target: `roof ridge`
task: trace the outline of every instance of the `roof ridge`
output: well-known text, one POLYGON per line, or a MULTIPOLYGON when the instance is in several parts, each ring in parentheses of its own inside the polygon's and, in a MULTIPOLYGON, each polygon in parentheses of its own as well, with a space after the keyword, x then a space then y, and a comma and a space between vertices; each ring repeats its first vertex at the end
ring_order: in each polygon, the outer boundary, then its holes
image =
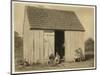
POLYGON ((62 11, 66 12, 75 13, 74 11, 68 10, 55 9, 47 8, 43 7, 45 8, 41 7, 31 6, 25 6, 28 8, 32 8, 41 9, 54 11, 62 11))

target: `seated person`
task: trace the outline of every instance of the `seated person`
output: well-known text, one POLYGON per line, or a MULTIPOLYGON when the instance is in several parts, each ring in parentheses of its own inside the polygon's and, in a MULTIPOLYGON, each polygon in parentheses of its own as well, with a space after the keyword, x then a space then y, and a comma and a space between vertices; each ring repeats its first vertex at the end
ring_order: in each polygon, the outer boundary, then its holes
POLYGON ((54 64, 55 57, 53 53, 51 53, 49 57, 49 61, 48 64, 54 64))
POLYGON ((78 62, 83 60, 84 56, 82 52, 82 49, 80 48, 75 50, 75 54, 74 59, 75 57, 75 62, 78 62))
POLYGON ((78 49, 76 49, 75 52, 74 59, 75 57, 75 62, 79 62, 80 60, 80 53, 78 49))
POLYGON ((59 64, 60 62, 60 57, 58 53, 56 51, 55 63, 55 64, 59 64))

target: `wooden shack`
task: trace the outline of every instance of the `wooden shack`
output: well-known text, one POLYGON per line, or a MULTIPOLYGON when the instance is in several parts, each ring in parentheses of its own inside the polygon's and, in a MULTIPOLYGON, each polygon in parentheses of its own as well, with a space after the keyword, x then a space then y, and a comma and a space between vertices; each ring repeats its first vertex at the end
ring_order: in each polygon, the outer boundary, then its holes
POLYGON ((34 63, 45 63, 49 59, 49 55, 53 53, 55 56, 55 54, 57 51, 61 58, 63 58, 64 57, 66 62, 69 61, 74 61, 74 53, 76 49, 81 48, 83 52, 83 54, 85 53, 84 46, 84 28, 80 22, 80 21, 75 13, 76 12, 63 10, 50 9, 42 8, 31 6, 27 6, 25 9, 24 19, 23 32, 23 52, 24 60, 31 64, 34 63))

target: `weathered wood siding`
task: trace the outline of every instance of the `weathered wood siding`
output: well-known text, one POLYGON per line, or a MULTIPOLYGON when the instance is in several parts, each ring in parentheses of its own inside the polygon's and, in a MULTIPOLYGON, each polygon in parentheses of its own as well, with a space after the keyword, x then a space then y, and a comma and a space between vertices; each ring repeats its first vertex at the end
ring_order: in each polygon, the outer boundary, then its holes
POLYGON ((54 42, 54 32, 52 30, 51 32, 49 31, 50 32, 46 31, 46 33, 44 30, 44 36, 43 40, 44 40, 43 44, 44 48, 44 60, 48 60, 49 58, 49 56, 52 52, 54 55, 55 50, 54 52, 54 45, 55 47, 54 42))
POLYGON ((26 13, 25 16, 24 26, 23 30, 24 28, 23 32, 24 30, 23 37, 23 53, 24 57, 23 55, 25 62, 26 60, 29 64, 38 63, 42 63, 47 61, 45 60, 48 60, 50 54, 53 53, 54 53, 54 32, 50 32, 46 31, 46 32, 43 30, 30 30, 30 26, 28 21, 28 17, 26 13))
POLYGON ((35 64, 36 63, 38 62, 39 64, 41 62, 42 63, 41 59, 42 61, 43 59, 43 55, 44 57, 43 52, 43 30, 32 30, 33 32, 33 37, 34 37, 33 41, 33 45, 34 55, 34 59, 33 59, 35 64))
POLYGON ((84 49, 84 32, 78 31, 65 31, 65 60, 68 61, 74 61, 74 57, 75 53, 74 55, 76 49, 81 48, 83 52, 83 55, 85 50, 84 49))
POLYGON ((31 65, 34 60, 32 59, 34 58, 33 53, 34 53, 33 46, 33 37, 34 39, 33 35, 33 31, 30 30, 30 25, 29 25, 27 13, 25 13, 25 17, 23 18, 25 18, 23 28, 23 54, 24 60, 29 62, 31 65))

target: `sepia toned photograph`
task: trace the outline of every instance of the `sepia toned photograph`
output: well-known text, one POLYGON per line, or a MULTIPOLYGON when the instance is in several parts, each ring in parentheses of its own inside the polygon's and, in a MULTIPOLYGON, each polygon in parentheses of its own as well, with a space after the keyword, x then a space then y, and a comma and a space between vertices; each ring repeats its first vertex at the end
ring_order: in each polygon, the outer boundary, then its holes
POLYGON ((96 31, 95 33, 96 27, 96 6, 94 5, 83 5, 67 4, 53 3, 33 2, 28 2, 12 1, 12 14, 11 12, 12 18, 12 64, 11 62, 12 68, 12 72, 13 74, 26 73, 50 72, 61 71, 68 71, 79 70, 96 69, 96 45, 95 47, 96 41, 96 31))

